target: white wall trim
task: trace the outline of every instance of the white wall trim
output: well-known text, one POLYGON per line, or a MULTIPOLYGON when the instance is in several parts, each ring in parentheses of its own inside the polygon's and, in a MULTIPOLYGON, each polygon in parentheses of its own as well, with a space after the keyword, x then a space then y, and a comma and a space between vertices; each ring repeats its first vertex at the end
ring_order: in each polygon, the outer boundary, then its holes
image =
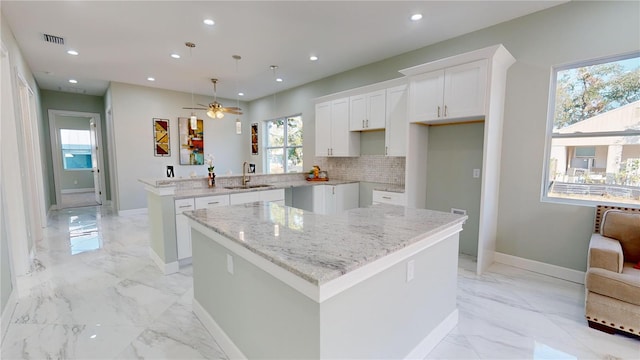
POLYGON ((119 210, 118 211, 118 216, 126 216, 143 215, 148 214, 148 208, 137 208, 139 209, 119 210))
POLYGON ((2 312, 1 323, 2 323, 1 328, 1 337, 2 342, 3 342, 9 325, 13 314, 17 304, 17 292, 15 288, 13 288, 11 293, 7 301, 7 304, 2 312))
POLYGON ((96 190, 93 188, 80 188, 76 189, 63 189, 61 190, 61 194, 81 193, 92 193, 96 190))
POLYGON ((422 340, 404 359, 424 359, 457 325, 459 317, 458 309, 455 309, 422 340))
POLYGON ((193 312, 213 337, 225 353, 230 359, 247 359, 247 358, 211 316, 199 303, 194 297, 192 305, 193 312))
POLYGON ((580 284, 584 284, 585 276, 585 272, 578 271, 576 270, 558 266, 507 254, 496 252, 495 255, 495 261, 504 264, 516 267, 538 273, 562 279, 580 284))
POLYGON ((163 273, 165 275, 176 273, 179 271, 179 262, 164 263, 164 262, 156 253, 151 247, 149 250, 149 254, 151 258, 158 267, 163 273))

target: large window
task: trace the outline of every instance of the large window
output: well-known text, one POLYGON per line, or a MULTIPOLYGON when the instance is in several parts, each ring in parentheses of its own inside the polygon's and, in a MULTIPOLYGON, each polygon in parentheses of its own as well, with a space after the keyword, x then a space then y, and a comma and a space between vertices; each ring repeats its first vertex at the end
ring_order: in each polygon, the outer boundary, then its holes
POLYGON ((545 180, 543 193, 546 200, 569 202, 629 204, 640 204, 640 53, 554 68, 552 87, 553 93, 548 126, 549 130, 545 180))
POLYGON ((303 172, 303 124, 301 115, 298 115, 266 121, 266 131, 265 168, 267 173, 276 173, 299 172, 303 172))
POLYGON ((63 166, 64 170, 81 170, 92 169, 90 135, 90 131, 88 130, 60 129, 61 146, 62 152, 63 166))

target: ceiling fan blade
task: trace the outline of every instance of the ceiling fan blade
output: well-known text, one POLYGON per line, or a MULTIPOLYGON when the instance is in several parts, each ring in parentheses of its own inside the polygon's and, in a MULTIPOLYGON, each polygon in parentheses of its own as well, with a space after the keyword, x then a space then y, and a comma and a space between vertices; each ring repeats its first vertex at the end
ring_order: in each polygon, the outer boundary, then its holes
POLYGON ((243 113, 239 110, 228 108, 222 108, 222 111, 228 113, 234 114, 238 114, 239 115, 243 113))
POLYGON ((243 110, 242 109, 238 107, 224 107, 227 109, 239 111, 243 110))
POLYGON ((199 104, 199 103, 197 105, 202 107, 206 107, 209 105, 199 104))
POLYGON ((183 107, 182 109, 198 110, 206 110, 209 108, 204 108, 188 107, 183 107))

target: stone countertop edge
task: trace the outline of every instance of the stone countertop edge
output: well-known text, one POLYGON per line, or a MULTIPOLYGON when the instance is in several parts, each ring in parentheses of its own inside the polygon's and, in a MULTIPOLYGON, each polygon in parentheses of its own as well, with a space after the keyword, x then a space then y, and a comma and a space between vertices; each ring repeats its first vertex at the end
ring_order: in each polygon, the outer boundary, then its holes
POLYGON ((446 229, 451 226, 461 225, 468 217, 438 211, 423 209, 411 209, 394 205, 375 205, 371 207, 351 209, 339 215, 323 215, 272 203, 256 202, 214 209, 202 209, 183 213, 190 219, 240 245, 276 265, 300 277, 315 286, 320 286, 350 272, 421 241, 446 229), (280 225, 278 237, 273 235, 275 221, 255 213, 266 214, 272 211, 287 213, 288 218, 303 217, 303 224, 311 224, 303 229, 290 229, 285 225, 280 225), (241 231, 243 239, 238 238, 241 231))

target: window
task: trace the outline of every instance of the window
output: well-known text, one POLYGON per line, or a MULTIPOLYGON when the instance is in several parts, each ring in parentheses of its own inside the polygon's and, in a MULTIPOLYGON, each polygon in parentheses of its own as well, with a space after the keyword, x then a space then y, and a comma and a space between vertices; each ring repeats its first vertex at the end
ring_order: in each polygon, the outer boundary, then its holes
POLYGON ((92 167, 90 135, 90 130, 60 129, 60 133, 63 164, 64 170, 84 170, 93 168, 92 167))
POLYGON ((299 172, 303 172, 303 124, 301 115, 298 115, 266 121, 266 134, 265 168, 267 173, 276 173, 299 172))
POLYGON ((640 52, 629 55, 560 67, 553 70, 552 92, 548 123, 548 141, 543 196, 545 200, 578 203, 640 204, 640 52))

